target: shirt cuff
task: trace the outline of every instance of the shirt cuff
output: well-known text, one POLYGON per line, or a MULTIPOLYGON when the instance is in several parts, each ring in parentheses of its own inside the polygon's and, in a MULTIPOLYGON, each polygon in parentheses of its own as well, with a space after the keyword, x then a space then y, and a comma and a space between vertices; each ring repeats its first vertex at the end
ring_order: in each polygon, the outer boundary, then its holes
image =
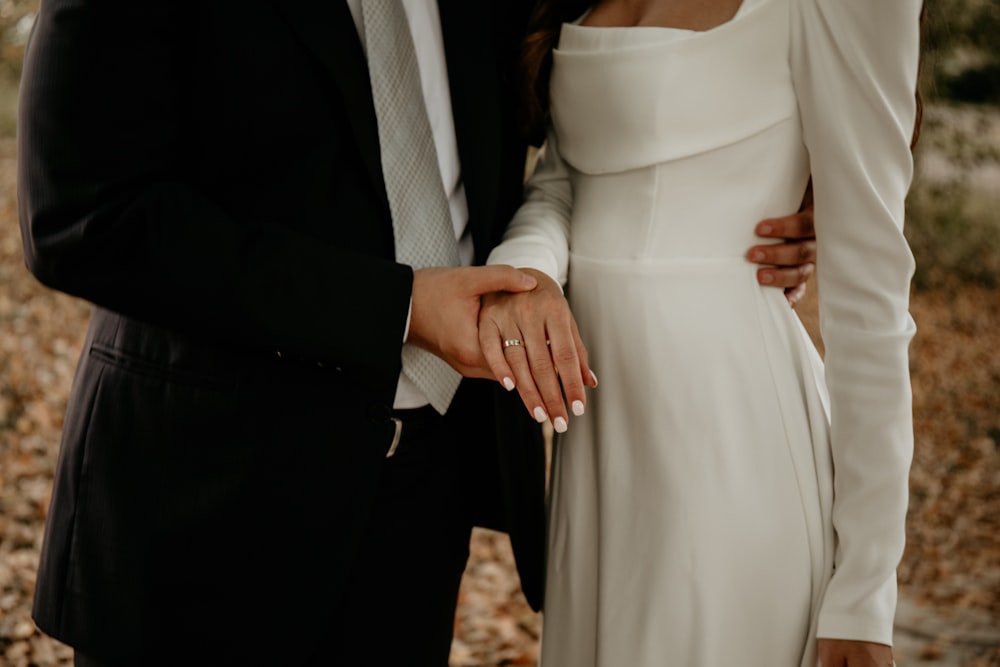
POLYGON ((412 295, 409 302, 409 303, 407 316, 404 331, 403 341, 404 345, 407 342, 408 338, 411 321, 412 311, 412 295))

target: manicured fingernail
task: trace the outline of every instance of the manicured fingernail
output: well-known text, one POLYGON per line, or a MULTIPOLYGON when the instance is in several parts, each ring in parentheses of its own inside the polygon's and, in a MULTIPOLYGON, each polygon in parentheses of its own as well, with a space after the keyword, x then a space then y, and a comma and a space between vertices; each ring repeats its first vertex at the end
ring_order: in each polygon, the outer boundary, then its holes
POLYGON ((596 388, 598 385, 598 379, 595 373, 591 370, 590 373, 593 382, 593 386, 596 388))
POLYGON ((770 224, 763 224, 759 226, 759 234, 765 235, 771 233, 773 228, 770 224))
POLYGON ((578 400, 574 400, 572 404, 572 410, 574 415, 578 416, 582 416, 585 411, 585 407, 582 401, 578 400))
POLYGON ((763 273, 760 277, 760 284, 770 284, 774 282, 774 276, 770 273, 763 273))
POLYGON ((553 426, 554 430, 558 433, 563 433, 567 431, 568 427, 567 423, 565 419, 561 417, 557 417, 553 422, 553 426))
POLYGON ((504 377, 502 383, 507 391, 511 391, 515 389, 515 384, 513 380, 509 377, 504 377))
POLYGON ((753 261, 758 262, 762 262, 766 257, 765 252, 757 250, 752 255, 753 261))
POLYGON ((547 415, 545 411, 542 407, 536 407, 533 412, 533 415, 537 422, 544 423, 548 419, 547 415))

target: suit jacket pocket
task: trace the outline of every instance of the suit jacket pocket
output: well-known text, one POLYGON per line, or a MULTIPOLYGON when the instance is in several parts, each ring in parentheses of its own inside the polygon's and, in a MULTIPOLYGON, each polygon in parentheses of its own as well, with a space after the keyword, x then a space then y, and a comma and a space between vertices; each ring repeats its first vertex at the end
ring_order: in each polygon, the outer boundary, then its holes
POLYGON ((215 375, 194 370, 154 362, 95 341, 89 348, 89 355, 102 363, 117 367, 123 371, 144 377, 154 381, 158 380, 173 384, 179 384, 219 391, 233 391, 237 383, 234 376, 215 375))

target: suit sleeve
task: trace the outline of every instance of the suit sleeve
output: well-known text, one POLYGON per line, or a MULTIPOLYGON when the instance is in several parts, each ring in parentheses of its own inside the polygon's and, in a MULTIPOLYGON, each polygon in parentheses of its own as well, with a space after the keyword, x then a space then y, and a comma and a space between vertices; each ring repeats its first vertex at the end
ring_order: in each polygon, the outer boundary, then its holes
POLYGON ((910 140, 915 120, 915 90, 918 60, 920 0, 792 0, 793 74, 813 173, 821 334, 826 348, 826 379, 831 399, 831 441, 834 469, 833 522, 837 540, 834 571, 821 605, 818 636, 891 644, 896 595, 895 571, 903 551, 913 437, 907 347, 915 329, 907 307, 914 262, 903 234, 904 203, 913 173, 910 140))
POLYGON ((188 73, 194 66, 192 27, 198 15, 178 3, 83 0, 48 0, 42 3, 26 52, 19 109, 18 150, 20 220, 27 266, 43 283, 136 319, 267 351, 282 350, 301 357, 364 366, 390 367, 397 364, 408 308, 413 271, 392 261, 348 252, 292 231, 286 220, 257 223, 232 218, 195 185, 191 135, 185 116, 196 106, 188 73))

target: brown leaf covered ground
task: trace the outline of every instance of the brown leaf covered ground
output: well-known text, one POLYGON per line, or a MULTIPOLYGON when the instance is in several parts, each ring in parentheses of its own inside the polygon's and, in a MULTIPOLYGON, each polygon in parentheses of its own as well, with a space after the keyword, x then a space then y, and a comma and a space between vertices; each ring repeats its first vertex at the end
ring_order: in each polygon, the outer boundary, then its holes
MULTIPOLYGON (((920 330, 911 348, 917 441, 912 477, 908 545, 900 571, 903 596, 946 618, 945 628, 925 632, 919 657, 931 661, 948 650, 948 619, 971 614, 989 624, 1000 618, 1000 296, 994 287, 966 285, 914 294, 912 310, 920 330)), ((86 304, 43 288, 24 270, 16 221, 13 141, 0 140, 0 667, 69 665, 70 650, 39 634, 30 621, 30 604, 63 411, 88 312, 86 304)), ((527 608, 519 589, 506 536, 477 530, 461 596, 451 663, 456 667, 499 665, 534 665, 537 661, 541 619, 527 608)), ((962 664, 978 667, 1000 664, 1000 649, 983 641, 962 664)), ((805 321, 815 329, 815 299, 800 307, 805 321)))

